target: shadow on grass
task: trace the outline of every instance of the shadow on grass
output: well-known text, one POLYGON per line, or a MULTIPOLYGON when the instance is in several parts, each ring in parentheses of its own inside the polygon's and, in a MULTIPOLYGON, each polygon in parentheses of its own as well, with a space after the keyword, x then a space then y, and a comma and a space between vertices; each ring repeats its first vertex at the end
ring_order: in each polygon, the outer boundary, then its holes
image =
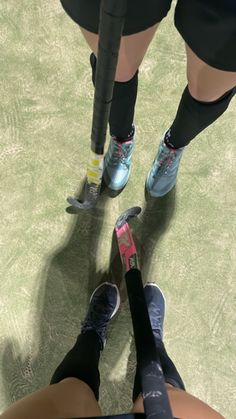
MULTIPOLYGON (((85 315, 91 293, 98 284, 104 281, 111 281, 111 272, 98 272, 96 262, 102 255, 98 246, 103 226, 108 196, 102 193, 95 209, 88 210, 79 210, 74 214, 71 228, 64 242, 48 259, 42 271, 38 276, 37 307, 33 308, 31 314, 35 319, 35 328, 33 334, 29 338, 29 346, 28 353, 22 354, 18 343, 9 339, 2 342, 2 367, 3 374, 2 378, 4 383, 6 400, 10 403, 48 384, 55 369, 65 355, 72 346, 80 330, 80 324, 85 315)), ((122 338, 126 342, 128 332, 124 332, 119 340, 122 347, 122 338)), ((113 358, 110 363, 117 362, 113 358)), ((81 192, 77 196, 81 197, 81 192)))
MULTIPOLYGON (((104 281, 116 282, 120 289, 122 302, 125 302, 126 307, 121 316, 123 320, 119 321, 119 315, 113 320, 110 329, 112 347, 106 351, 105 357, 106 361, 105 374, 109 375, 111 368, 119 362, 123 348, 130 339, 130 324, 125 283, 116 241, 115 233, 113 234, 110 257, 110 267, 108 272, 97 272, 96 261, 102 256, 98 247, 106 211, 106 204, 109 198, 107 194, 102 192, 96 207, 90 210, 78 210, 72 217, 74 218, 71 228, 63 245, 50 256, 38 278, 39 282, 37 305, 31 314, 35 319, 35 329, 29 340, 29 352, 22 354, 18 343, 9 339, 1 343, 2 354, 3 378, 6 401, 10 403, 48 384, 55 369, 72 346, 80 330, 80 324, 85 315, 91 293, 98 284, 104 281)), ((147 198, 145 208, 139 222, 133 219, 130 223, 134 231, 134 237, 141 246, 142 271, 147 279, 153 250, 161 236, 168 227, 171 218, 174 212, 175 194, 173 190, 168 196, 160 199, 147 198)), ((135 360, 134 346, 132 343, 129 365, 133 365, 122 382, 121 381, 114 390, 117 394, 118 389, 131 389, 133 379, 135 360)), ((77 196, 81 196, 80 192, 77 196)))

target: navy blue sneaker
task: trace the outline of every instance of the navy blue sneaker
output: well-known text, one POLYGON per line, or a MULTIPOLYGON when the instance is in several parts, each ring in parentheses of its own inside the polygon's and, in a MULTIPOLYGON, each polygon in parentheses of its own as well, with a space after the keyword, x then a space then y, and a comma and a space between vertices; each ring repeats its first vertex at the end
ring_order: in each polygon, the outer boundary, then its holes
POLYGON ((162 340, 163 340, 163 327, 165 312, 165 299, 163 294, 159 287, 154 283, 147 283, 144 287, 145 300, 146 300, 148 311, 152 329, 154 336, 162 340))
POLYGON ((119 291, 116 285, 108 282, 104 282, 95 289, 91 296, 88 311, 84 321, 82 323, 81 333, 84 333, 88 331, 93 330, 97 333, 101 341, 101 350, 105 348, 106 338, 107 326, 112 317, 116 314, 120 305, 120 296, 119 291))

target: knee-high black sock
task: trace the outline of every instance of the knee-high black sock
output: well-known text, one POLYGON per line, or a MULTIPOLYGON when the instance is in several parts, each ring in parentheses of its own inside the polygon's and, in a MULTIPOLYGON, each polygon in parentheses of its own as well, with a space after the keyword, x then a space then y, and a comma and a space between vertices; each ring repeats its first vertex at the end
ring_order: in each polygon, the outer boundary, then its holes
POLYGON ((79 335, 76 342, 74 346, 67 354, 55 371, 53 375, 50 383, 53 384, 57 383, 66 378, 70 377, 74 377, 79 379, 86 383, 92 390, 97 400, 99 399, 99 394, 100 376, 98 367, 100 356, 101 346, 100 339, 96 332, 92 331, 87 332, 79 335))
MULTIPOLYGON (((173 362, 168 355, 165 348, 164 344, 161 339, 155 339, 155 340, 158 353, 160 360, 165 382, 171 384, 175 387, 185 390, 185 387, 182 379, 178 371, 173 362)), ((141 392, 141 380, 138 368, 137 368, 134 382, 133 395, 133 402, 135 401, 141 392)))
POLYGON ((167 132, 165 138, 165 143, 171 147, 176 148, 180 148, 189 144, 191 140, 195 138, 198 134, 220 117, 226 110, 232 98, 236 92, 236 88, 232 89, 216 100, 212 102, 202 102, 193 98, 190 94, 187 86, 184 91, 181 99, 175 119, 169 130, 167 132))
MULTIPOLYGON (((131 80, 124 82, 115 82, 113 91, 113 95, 110 113, 109 122, 110 130, 110 134, 117 137, 121 139, 127 139, 133 129, 133 122, 135 109, 135 105, 137 96, 138 82, 138 70, 131 80)), ((96 56, 92 53, 90 57, 90 61, 92 69, 92 81, 95 86, 96 64, 96 56)))

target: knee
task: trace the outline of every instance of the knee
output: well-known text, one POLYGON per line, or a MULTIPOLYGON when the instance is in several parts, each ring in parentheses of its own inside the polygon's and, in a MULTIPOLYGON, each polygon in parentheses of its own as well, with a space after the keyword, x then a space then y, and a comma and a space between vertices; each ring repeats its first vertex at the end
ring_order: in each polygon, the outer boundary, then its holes
POLYGON ((210 91, 206 91, 203 87, 196 83, 192 82, 189 79, 188 84, 188 89, 190 94, 192 98, 199 102, 208 103, 215 102, 219 100, 225 95, 226 95, 231 92, 235 93, 235 86, 232 86, 232 89, 226 91, 223 89, 219 89, 216 91, 212 90, 210 91))
POLYGON ((115 80, 117 82, 122 82, 120 83, 124 82, 123 83, 130 81, 135 75, 137 71, 136 69, 136 71, 128 73, 129 72, 125 73, 116 73, 115 80))
MULTIPOLYGON (((124 83, 129 81, 134 78, 134 77, 138 71, 138 70, 139 69, 134 66, 130 66, 127 62, 125 64, 118 61, 115 78, 115 81, 118 82, 124 83)), ((92 76, 93 84, 95 84, 95 75, 96 71, 97 59, 94 53, 93 52, 90 56, 90 62, 92 69, 92 76)))
MULTIPOLYGON (((189 80, 188 85, 188 89, 190 94, 192 98, 200 102, 212 102, 218 99, 221 95, 221 94, 217 94, 214 92, 207 92, 196 83, 190 82, 189 80)), ((224 92, 221 93, 223 94, 224 92)))
POLYGON ((115 77, 115 81, 118 82, 127 82, 131 80, 134 77, 138 70, 138 68, 129 65, 129 63, 128 63, 120 65, 118 61, 118 63, 115 77))
POLYGON ((61 415, 59 416, 59 412, 65 411, 74 411, 74 413, 68 413, 63 416, 68 417, 76 417, 101 416, 101 410, 95 397, 94 393, 90 387, 84 382, 79 379, 70 377, 64 379, 58 383, 54 385, 55 398, 54 402, 57 407, 58 411, 56 417, 61 417, 61 415))
POLYGON ((236 86, 231 89, 225 92, 225 91, 215 93, 213 92, 205 92, 195 85, 194 85, 190 83, 188 85, 188 90, 190 94, 193 99, 200 103, 205 103, 213 104, 223 100, 228 102, 229 105, 229 103, 236 92, 236 86))

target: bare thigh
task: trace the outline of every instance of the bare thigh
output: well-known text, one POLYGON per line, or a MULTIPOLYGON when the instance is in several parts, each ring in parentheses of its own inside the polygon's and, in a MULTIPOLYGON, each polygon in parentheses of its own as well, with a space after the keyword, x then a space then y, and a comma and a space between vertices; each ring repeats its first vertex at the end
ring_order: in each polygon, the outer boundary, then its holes
POLYGON ((236 86, 236 72, 225 71, 219 70, 210 66, 203 61, 186 45, 187 63, 187 75, 189 90, 191 94, 195 99, 203 101, 213 101, 219 98, 226 92, 236 86))
MULTIPOLYGON (((88 385, 81 381, 75 378, 67 378, 59 383, 48 386, 29 395, 13 404, 8 410, 1 415, 1 419, 57 419, 73 417, 88 417, 101 416, 102 414, 100 407, 92 391, 88 385)), ((174 416, 183 419, 197 419, 201 418, 208 419, 224 419, 223 416, 198 399, 182 390, 176 389, 167 383, 167 391, 172 411, 174 416)), ((137 413, 144 413, 142 396, 139 396, 133 406, 132 412, 137 413)), ((118 412, 111 412, 112 415, 118 412)))
POLYGON ((88 385, 81 381, 75 378, 67 378, 56 384, 48 386, 29 395, 13 404, 8 410, 1 415, 1 419, 54 419, 82 417, 88 417, 101 416, 102 413, 94 394, 88 385))
MULTIPOLYGON (((139 67, 154 36, 159 25, 158 23, 144 31, 131 35, 122 37, 115 80, 122 82, 130 80, 134 75, 139 67)), ((90 32, 80 27, 83 35, 94 54, 97 55, 98 43, 98 35, 90 32)))
MULTIPOLYGON (((166 386, 172 412, 174 417, 182 419, 198 419, 202 418, 207 419, 224 419, 224 417, 206 404, 195 397, 182 390, 175 388, 168 384, 166 386)), ((133 406, 132 411, 134 413, 144 413, 143 401, 140 395, 133 406)))

